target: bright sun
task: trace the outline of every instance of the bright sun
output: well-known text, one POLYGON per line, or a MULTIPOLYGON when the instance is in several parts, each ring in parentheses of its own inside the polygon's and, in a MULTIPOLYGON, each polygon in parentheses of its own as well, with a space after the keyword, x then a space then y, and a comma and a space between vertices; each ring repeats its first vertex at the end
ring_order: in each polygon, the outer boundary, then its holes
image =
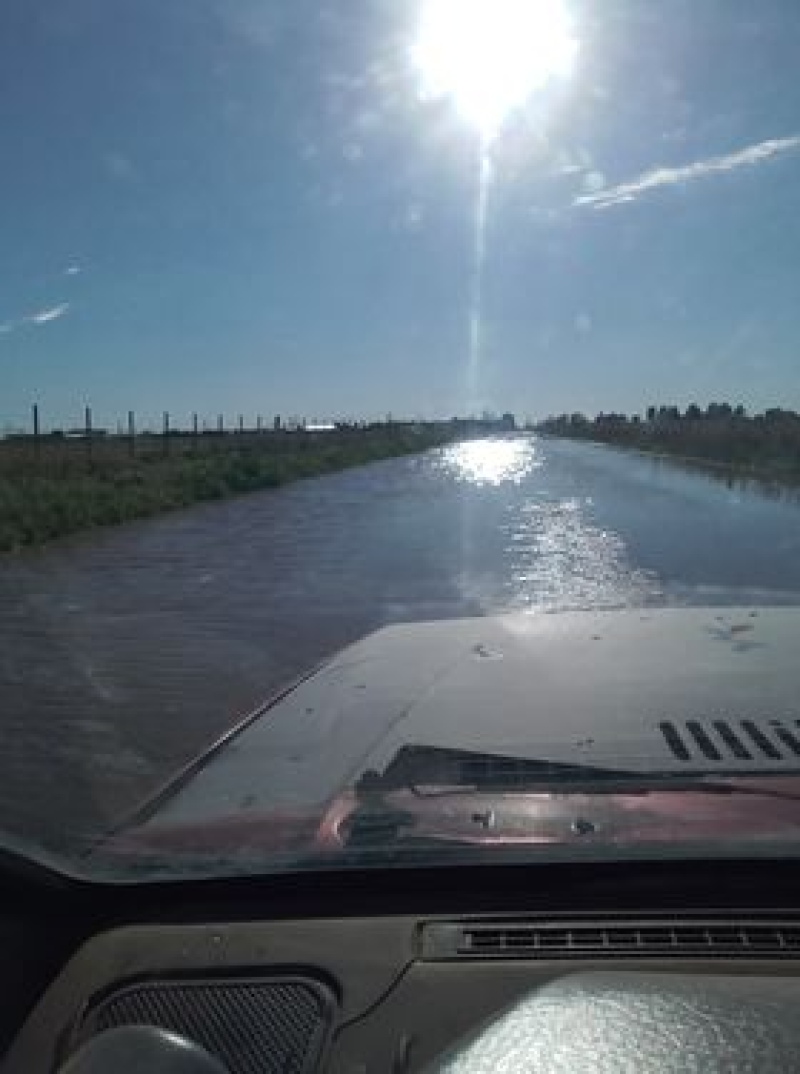
POLYGON ((431 97, 450 97, 463 118, 474 126, 486 142, 496 134, 507 115, 553 78, 571 73, 578 47, 562 0, 425 0, 418 37, 413 49, 413 59, 420 75, 424 95, 431 97))

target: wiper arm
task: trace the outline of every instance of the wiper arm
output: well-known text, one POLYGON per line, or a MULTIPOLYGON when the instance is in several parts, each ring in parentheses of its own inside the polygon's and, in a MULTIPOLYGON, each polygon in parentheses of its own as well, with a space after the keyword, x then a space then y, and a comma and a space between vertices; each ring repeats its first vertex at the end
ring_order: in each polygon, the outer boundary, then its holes
POLYGON ((768 787, 763 785, 749 786, 733 781, 743 778, 737 775, 730 777, 730 782, 723 778, 711 780, 704 775, 690 777, 670 772, 651 773, 634 773, 564 782, 533 782, 513 787, 457 786, 444 789, 426 790, 413 786, 405 788, 415 796, 424 799, 442 798, 480 793, 532 793, 567 795, 581 794, 626 795, 644 795, 656 792, 682 793, 687 792, 727 795, 741 795, 800 802, 800 791, 794 792, 768 787))
MULTIPOLYGON (((405 791, 424 798, 481 792, 510 793, 550 793, 645 794, 660 790, 675 792, 692 791, 713 794, 742 794, 800 802, 800 792, 765 786, 750 786, 740 781, 755 778, 755 773, 723 775, 717 772, 696 772, 690 775, 668 770, 637 772, 601 767, 423 746, 404 746, 395 756, 383 773, 368 771, 362 774, 354 789, 361 803, 374 809, 387 795, 397 791, 405 791)), ((782 770, 780 776, 800 774, 782 770)))
POLYGON ((643 778, 638 774, 602 767, 481 753, 437 747, 411 745, 402 747, 382 773, 369 770, 362 774, 355 786, 356 793, 363 798, 405 789, 424 794, 419 788, 425 786, 469 789, 514 790, 529 790, 535 787, 556 786, 561 790, 569 785, 584 786, 588 783, 637 780, 643 778))

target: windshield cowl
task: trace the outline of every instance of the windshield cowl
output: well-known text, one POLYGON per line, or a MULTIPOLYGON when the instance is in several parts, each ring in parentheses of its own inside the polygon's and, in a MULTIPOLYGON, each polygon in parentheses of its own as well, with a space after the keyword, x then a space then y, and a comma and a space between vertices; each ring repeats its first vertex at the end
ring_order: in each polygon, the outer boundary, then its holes
POLYGON ((185 860, 256 859, 261 869, 279 867, 282 861, 333 862, 433 845, 460 847, 470 855, 496 849, 582 850, 587 847, 607 848, 618 854, 650 848, 680 848, 686 853, 707 842, 734 849, 765 841, 793 843, 800 837, 800 775, 769 780, 737 776, 726 779, 657 780, 652 790, 644 789, 641 777, 627 792, 615 781, 604 788, 602 778, 585 790, 558 788, 508 792, 472 788, 410 787, 365 797, 355 789, 346 790, 322 808, 292 811, 244 811, 203 823, 151 823, 118 834, 96 851, 98 857, 121 867, 167 855, 178 872, 185 860))

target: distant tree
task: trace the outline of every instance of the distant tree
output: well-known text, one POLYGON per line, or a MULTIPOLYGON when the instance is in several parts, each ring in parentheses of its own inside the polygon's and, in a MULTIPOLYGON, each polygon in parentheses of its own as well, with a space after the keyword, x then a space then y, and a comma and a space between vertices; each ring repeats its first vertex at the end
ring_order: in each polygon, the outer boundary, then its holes
POLYGON ((680 408, 674 405, 649 406, 646 410, 646 424, 636 415, 629 416, 618 412, 601 412, 591 419, 577 412, 562 415, 547 422, 544 429, 555 435, 668 453, 697 460, 705 460, 733 468, 746 467, 748 471, 775 475, 780 479, 800 483, 800 413, 776 406, 750 417, 744 405, 712 402, 703 407, 695 403, 688 404, 682 419, 680 408))

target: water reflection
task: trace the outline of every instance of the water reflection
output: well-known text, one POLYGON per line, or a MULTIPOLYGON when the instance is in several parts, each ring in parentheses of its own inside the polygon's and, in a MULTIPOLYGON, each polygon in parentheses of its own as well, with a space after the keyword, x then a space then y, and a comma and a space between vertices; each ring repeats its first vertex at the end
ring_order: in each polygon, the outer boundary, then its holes
POLYGON ((631 606, 662 602, 665 594, 655 574, 632 563, 628 546, 617 528, 601 524, 591 495, 569 493, 570 480, 556 480, 546 455, 547 445, 532 437, 479 439, 451 446, 440 452, 438 470, 443 482, 442 495, 447 497, 447 483, 460 484, 457 567, 458 589, 464 603, 485 613, 514 609, 547 610, 631 606))
POLYGON ((747 496, 755 494, 786 503, 800 504, 800 484, 787 482, 786 478, 782 479, 720 464, 710 460, 692 459, 662 455, 652 456, 653 470, 680 470, 695 477, 701 476, 714 483, 724 483, 729 490, 739 492, 747 496))
POLYGON ((443 452, 441 460, 442 468, 457 480, 480 486, 499 485, 509 482, 519 484, 526 475, 542 464, 532 439, 484 439, 465 442, 451 446, 443 452))
POLYGON ((591 520, 591 498, 554 500, 539 496, 531 500, 514 513, 507 528, 506 556, 508 563, 507 588, 509 607, 556 610, 647 605, 663 600, 663 591, 654 573, 632 567, 624 541, 617 532, 600 527, 591 520))

